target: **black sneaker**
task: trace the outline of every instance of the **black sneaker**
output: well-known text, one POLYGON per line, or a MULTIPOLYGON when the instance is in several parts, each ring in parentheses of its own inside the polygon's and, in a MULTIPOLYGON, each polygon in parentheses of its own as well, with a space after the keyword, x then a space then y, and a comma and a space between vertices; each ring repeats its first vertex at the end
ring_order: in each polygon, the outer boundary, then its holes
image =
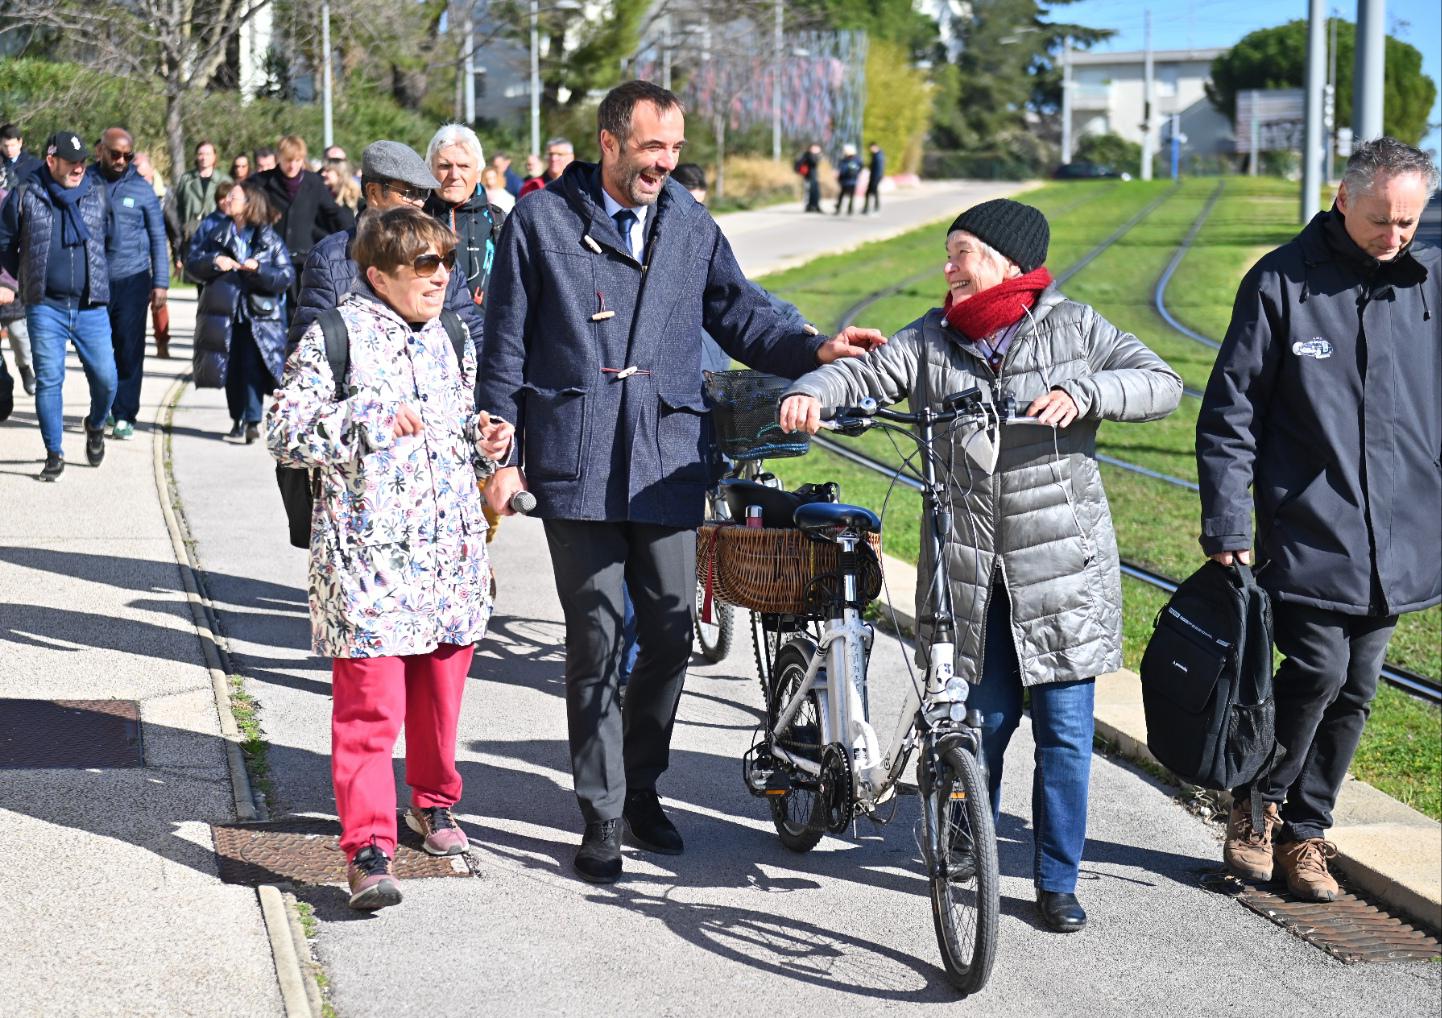
POLYGON ((681 835, 660 807, 658 794, 653 790, 638 790, 627 793, 623 814, 628 829, 632 837, 641 847, 666 855, 682 855, 684 844, 681 835))
POLYGON ((613 883, 621 876, 622 868, 619 819, 588 823, 574 861, 574 866, 578 874, 585 880, 592 883, 613 883))
POLYGON ((62 455, 58 453, 47 453, 45 464, 39 476, 42 481, 57 482, 64 470, 65 463, 62 455))
POLYGON ((105 456, 105 434, 103 429, 91 430, 87 425, 86 432, 86 443, 85 450, 88 463, 93 467, 98 467, 102 462, 105 456))
POLYGON ((259 437, 259 425, 254 423, 245 424, 244 435, 244 441, 247 445, 255 443, 259 437))

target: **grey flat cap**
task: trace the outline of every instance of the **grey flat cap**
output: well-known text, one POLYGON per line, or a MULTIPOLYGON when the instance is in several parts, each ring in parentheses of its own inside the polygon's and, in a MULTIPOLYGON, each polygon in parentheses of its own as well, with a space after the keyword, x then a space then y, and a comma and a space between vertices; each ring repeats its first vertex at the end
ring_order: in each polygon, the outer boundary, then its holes
POLYGON ((368 145, 362 153, 361 172, 363 178, 394 181, 425 189, 438 189, 440 184, 427 167, 422 159, 414 150, 400 142, 381 139, 368 145))

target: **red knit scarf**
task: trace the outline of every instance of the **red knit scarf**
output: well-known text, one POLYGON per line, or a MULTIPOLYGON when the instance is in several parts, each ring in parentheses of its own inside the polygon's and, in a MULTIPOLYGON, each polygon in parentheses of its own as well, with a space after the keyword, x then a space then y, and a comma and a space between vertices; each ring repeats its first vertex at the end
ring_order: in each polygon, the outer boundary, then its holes
POLYGON ((958 303, 954 303, 951 293, 947 293, 943 309, 946 322, 974 343, 1018 321, 1034 305, 1039 294, 1054 281, 1045 265, 1022 275, 1006 280, 958 303))

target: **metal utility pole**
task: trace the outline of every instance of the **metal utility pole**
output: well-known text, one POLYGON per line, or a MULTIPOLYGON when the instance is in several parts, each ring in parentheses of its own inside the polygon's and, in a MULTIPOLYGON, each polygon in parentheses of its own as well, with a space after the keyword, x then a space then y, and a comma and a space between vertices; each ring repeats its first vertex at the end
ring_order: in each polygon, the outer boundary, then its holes
POLYGON ((672 88, 672 49, 671 16, 668 12, 665 16, 662 38, 662 87, 668 90, 672 88))
POLYGON ((530 0, 530 128, 531 152, 538 155, 541 153, 540 131, 540 86, 539 63, 539 30, 538 25, 539 9, 538 0, 530 0))
POLYGON ((1323 124, 1324 76, 1327 57, 1324 0, 1309 0, 1309 11, 1305 89, 1305 122, 1302 161, 1301 223, 1307 223, 1320 209, 1320 192, 1323 182, 1322 171, 1324 128, 1323 124))
POLYGON ((1325 142, 1326 156, 1325 178, 1330 181, 1335 166, 1337 126, 1336 107, 1337 63, 1338 56, 1337 37, 1339 17, 1334 7, 1329 14, 1329 66, 1326 98, 1325 125, 1327 136, 1325 142))
POLYGON ((1064 36, 1062 54, 1062 86, 1061 163, 1066 164, 1072 161, 1073 148, 1072 127, 1072 85, 1071 46, 1069 36, 1064 36))
POLYGON ((783 7, 782 0, 775 0, 774 11, 773 55, 774 59, 772 94, 773 117, 772 128, 772 158, 776 161, 781 161, 781 81, 783 70, 783 7))
POLYGON ((328 148, 334 144, 333 129, 333 110, 332 57, 330 37, 330 10, 328 0, 322 0, 321 11, 322 46, 323 53, 322 64, 323 145, 328 148))
POLYGON ((1383 134, 1385 45, 1385 0, 1358 0, 1354 73, 1353 78, 1353 133, 1357 143, 1375 139, 1383 134))
POLYGON ((464 117, 466 125, 475 125, 476 115, 475 65, 474 59, 475 45, 474 16, 474 0, 467 0, 464 14, 462 28, 464 52, 463 61, 464 87, 464 117))
POLYGON ((1154 72, 1151 42, 1151 23, 1150 10, 1146 9, 1144 16, 1144 113, 1142 125, 1143 134, 1140 171, 1140 179, 1150 181, 1153 177, 1153 130, 1154 72))

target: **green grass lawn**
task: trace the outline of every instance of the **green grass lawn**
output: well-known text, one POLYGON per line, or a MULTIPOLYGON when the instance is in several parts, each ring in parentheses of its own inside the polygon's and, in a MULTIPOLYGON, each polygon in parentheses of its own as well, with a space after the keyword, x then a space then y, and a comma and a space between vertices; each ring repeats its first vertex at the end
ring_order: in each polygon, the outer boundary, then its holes
MULTIPOLYGON (((1058 275, 1160 194, 1170 195, 1147 219, 1065 285, 1069 296, 1093 305, 1114 324, 1141 337, 1195 389, 1204 389, 1215 353, 1172 330, 1150 304, 1156 281, 1217 187, 1214 179, 1185 180, 1174 192, 1170 182, 1052 184, 1027 193, 1025 200, 1046 212, 1053 228, 1048 266, 1058 275)), ((1250 178, 1228 178, 1220 196, 1166 292, 1168 310, 1186 325, 1219 341, 1224 336, 1238 282, 1260 255, 1296 234, 1295 185, 1250 178)), ((856 322, 892 333, 940 302, 944 237, 936 225, 846 255, 823 258, 760 281, 828 327, 860 300, 931 269, 929 276, 871 304, 856 322)), ((1442 713, 1386 686, 1380 692, 1353 769, 1359 776, 1433 817, 1442 817, 1442 713)), ((1201 562, 1197 495, 1105 464, 1102 468, 1122 557, 1176 578, 1189 574, 1201 562)), ((918 557, 920 496, 819 449, 805 457, 771 464, 788 485, 823 479, 840 481, 845 499, 879 509, 886 498, 886 552, 912 562, 918 557)), ((1104 423, 1098 446, 1110 455, 1178 477, 1195 481, 1194 433, 1199 401, 1185 397, 1178 411, 1165 420, 1144 425, 1104 423)), ((1435 678, 1442 673, 1442 608, 1404 616, 1389 649, 1390 662, 1435 678)), ((1140 582, 1124 579, 1124 654, 1127 667, 1136 668, 1165 594, 1140 582)), ((852 442, 879 460, 896 461, 896 450, 884 435, 874 432, 852 442)))

